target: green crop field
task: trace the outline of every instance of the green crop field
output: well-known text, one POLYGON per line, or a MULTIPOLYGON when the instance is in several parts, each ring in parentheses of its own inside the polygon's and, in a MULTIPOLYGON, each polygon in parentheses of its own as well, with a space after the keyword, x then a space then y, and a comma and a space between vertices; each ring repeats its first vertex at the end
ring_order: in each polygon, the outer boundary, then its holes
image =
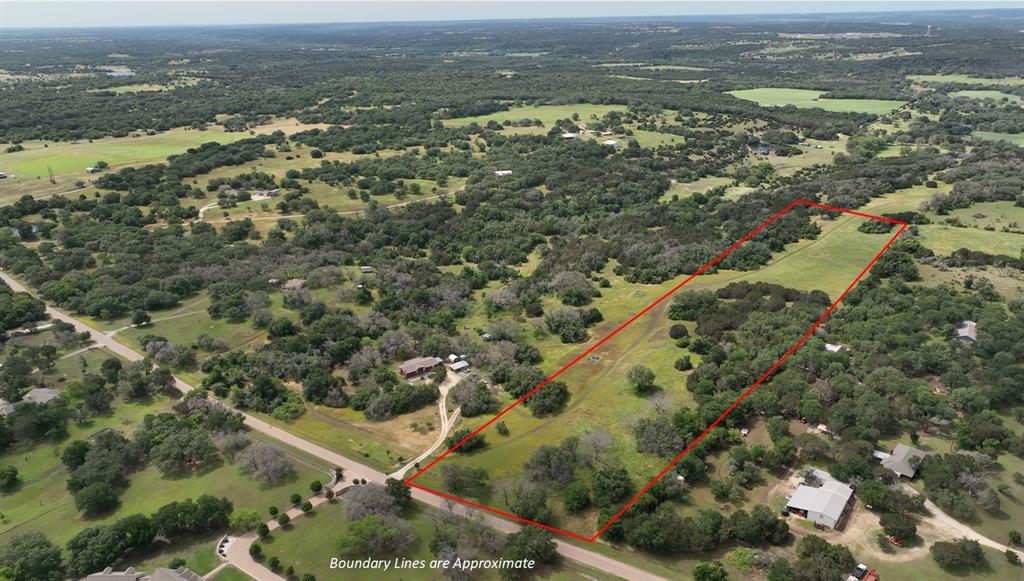
POLYGON ((799 108, 820 108, 828 111, 841 112, 857 112, 877 114, 886 114, 904 105, 904 101, 872 99, 834 99, 820 98, 827 92, 813 90, 781 88, 758 88, 744 90, 730 91, 729 94, 742 99, 754 101, 763 106, 779 106, 792 105, 799 108))
POLYGON ((1017 86, 1024 85, 1024 78, 1018 77, 986 78, 960 74, 933 74, 929 75, 909 75, 907 78, 913 81, 928 83, 953 83, 983 85, 996 85, 1017 86))
POLYGON ((976 131, 972 133, 972 136, 982 139, 993 141, 1006 141, 1018 146, 1024 146, 1024 134, 1019 133, 1015 134, 984 131, 976 131))
POLYGON ((1001 101, 1005 98, 1008 103, 1019 103, 1024 102, 1024 99, 1019 96, 995 90, 962 90, 954 92, 948 94, 952 97, 964 97, 974 99, 991 99, 997 101, 1001 101))
POLYGON ((581 103, 570 105, 544 105, 521 107, 514 107, 508 110, 479 116, 454 118, 443 120, 444 124, 450 126, 458 126, 467 125, 474 122, 483 125, 490 121, 502 122, 507 120, 512 121, 524 119, 540 119, 545 127, 549 127, 559 120, 569 118, 574 114, 578 114, 580 122, 585 122, 592 118, 599 118, 611 111, 627 111, 625 106, 596 105, 581 103))

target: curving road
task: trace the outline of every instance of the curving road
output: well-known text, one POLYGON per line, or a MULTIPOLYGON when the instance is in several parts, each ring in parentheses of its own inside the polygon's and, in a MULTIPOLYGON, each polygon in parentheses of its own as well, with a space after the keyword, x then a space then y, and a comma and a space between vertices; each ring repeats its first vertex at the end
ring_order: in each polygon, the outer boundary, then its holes
MULTIPOLYGON (((269 436, 343 469, 347 481, 357 478, 382 484, 388 475, 320 446, 247 414, 243 414, 246 426, 269 436)), ((555 539, 558 550, 562 556, 609 574, 633 581, 661 581, 665 579, 639 568, 564 541, 555 539)), ((476 517, 495 530, 505 533, 513 533, 520 530, 520 525, 500 518, 491 513, 459 504, 455 505, 436 495, 414 488, 411 495, 415 500, 442 510, 448 510, 457 514, 476 517)), ((95 343, 106 348, 130 361, 142 360, 143 356, 119 341, 110 333, 106 333, 93 328, 56 307, 46 305, 46 311, 51 317, 71 324, 80 332, 88 332, 95 343)), ((279 581, 280 577, 254 561, 250 564, 244 562, 244 558, 229 549, 229 558, 236 557, 249 569, 242 569, 259 581, 279 581)), ((4 271, 0 271, 0 278, 16 292, 32 292, 4 271)), ((174 376, 176 386, 183 394, 191 391, 195 387, 174 376)), ((244 555, 248 557, 247 546, 244 555)))

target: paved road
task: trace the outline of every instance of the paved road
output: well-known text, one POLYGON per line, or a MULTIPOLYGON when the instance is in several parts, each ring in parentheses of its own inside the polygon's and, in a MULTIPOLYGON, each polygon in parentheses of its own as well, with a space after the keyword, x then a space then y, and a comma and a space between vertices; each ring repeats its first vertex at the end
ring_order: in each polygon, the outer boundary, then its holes
MULTIPOLYGON (((243 413, 247 426, 336 466, 343 468, 346 482, 358 478, 382 484, 388 477, 383 473, 297 436, 252 416, 243 413)), ((659 581, 663 578, 636 567, 561 540, 556 540, 559 552, 565 557, 610 574, 634 581, 659 581)), ((414 488, 411 495, 418 501, 442 510, 446 510, 465 515, 482 515, 483 522, 494 529, 506 533, 518 532, 520 525, 500 518, 490 513, 459 504, 455 505, 436 495, 414 488)), ((47 305, 46 310, 51 317, 70 323, 80 332, 88 332, 95 342, 130 361, 142 360, 143 356, 126 346, 110 334, 95 329, 57 308, 47 305)), ((0 278, 17 292, 30 292, 27 288, 5 272, 0 271, 0 278)), ((260 565, 251 568, 258 573, 260 568, 272 576, 253 576, 260 581, 278 581, 279 577, 260 565)), ((194 387, 175 376, 176 387, 183 393, 191 391, 194 387)))

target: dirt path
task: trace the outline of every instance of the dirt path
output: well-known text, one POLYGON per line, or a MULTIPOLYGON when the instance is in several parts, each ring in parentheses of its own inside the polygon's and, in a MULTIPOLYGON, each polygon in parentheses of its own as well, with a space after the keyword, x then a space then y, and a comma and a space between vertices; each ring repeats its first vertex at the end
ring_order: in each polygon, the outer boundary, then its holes
MULTIPOLYGON (((213 220, 203 220, 203 213, 219 206, 215 203, 204 206, 199 211, 199 219, 211 224, 224 223, 248 218, 253 221, 258 221, 275 220, 287 218, 302 218, 303 214, 282 214, 267 216, 261 216, 251 217, 240 215, 230 218, 224 218, 213 220)), ((441 198, 446 196, 453 195, 463 188, 450 192, 442 193, 393 204, 384 207, 390 209, 401 207, 415 203, 441 198)), ((356 215, 364 213, 367 209, 338 211, 338 215, 356 215)))
POLYGON ((392 473, 391 477, 398 479, 403 479, 409 470, 435 453, 445 442, 451 430, 456 423, 461 412, 461 408, 456 408, 449 417, 447 410, 447 397, 451 389, 462 379, 457 373, 449 371, 445 379, 439 386, 440 395, 438 401, 438 409, 441 425, 436 439, 430 447, 417 457, 398 470, 392 473))

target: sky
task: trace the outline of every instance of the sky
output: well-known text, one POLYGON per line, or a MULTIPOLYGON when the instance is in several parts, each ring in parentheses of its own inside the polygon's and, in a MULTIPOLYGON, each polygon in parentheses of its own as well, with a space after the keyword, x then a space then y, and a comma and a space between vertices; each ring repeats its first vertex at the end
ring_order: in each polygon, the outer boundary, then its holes
POLYGON ((484 20, 601 17, 710 15, 727 14, 765 14, 959 9, 970 8, 1024 8, 1024 2, 988 2, 915 0, 888 2, 839 0, 795 1, 747 0, 721 0, 714 2, 645 1, 631 2, 594 0, 560 1, 521 0, 517 1, 487 0, 448 1, 416 0, 401 2, 369 1, 255 1, 251 0, 201 1, 124 0, 107 2, 43 0, 22 1, 0 0, 0 28, 80 27, 305 23, 484 20))

